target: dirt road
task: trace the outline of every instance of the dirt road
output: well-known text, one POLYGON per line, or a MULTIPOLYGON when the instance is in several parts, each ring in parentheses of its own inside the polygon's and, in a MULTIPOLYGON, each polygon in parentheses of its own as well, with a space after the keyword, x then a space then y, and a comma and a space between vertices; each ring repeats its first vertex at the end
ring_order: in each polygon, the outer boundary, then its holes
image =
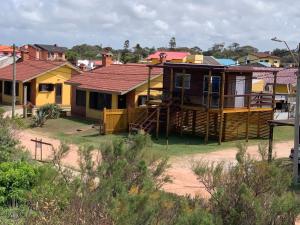
MULTIPOLYGON (((197 180, 191 169, 193 162, 201 160, 215 161, 216 162, 225 161, 228 163, 235 163, 235 156, 237 152, 236 148, 231 149, 225 149, 221 151, 217 151, 209 153, 204 153, 185 156, 175 157, 171 158, 170 161, 171 166, 166 173, 172 177, 173 182, 168 184, 164 185, 164 190, 181 195, 189 194, 193 196, 197 194, 207 198, 207 194, 204 190, 203 186, 197 180)), ((41 134, 26 130, 19 133, 19 138, 21 141, 22 145, 26 147, 34 157, 35 144, 30 140, 37 138, 50 143, 56 148, 60 145, 60 141, 41 135, 41 134)), ((79 157, 78 152, 78 146, 74 145, 70 145, 70 150, 66 157, 62 160, 64 165, 73 167, 78 168, 78 161, 79 157)), ((277 143, 274 148, 274 152, 277 157, 288 157, 289 155, 290 149, 294 143, 291 141, 286 141, 288 142, 277 143)), ((43 159, 50 158, 52 157, 53 153, 52 149, 49 147, 44 147, 43 152, 43 159)), ((257 146, 250 146, 247 152, 253 157, 258 157, 257 146)), ((38 154, 39 157, 39 151, 38 154)))

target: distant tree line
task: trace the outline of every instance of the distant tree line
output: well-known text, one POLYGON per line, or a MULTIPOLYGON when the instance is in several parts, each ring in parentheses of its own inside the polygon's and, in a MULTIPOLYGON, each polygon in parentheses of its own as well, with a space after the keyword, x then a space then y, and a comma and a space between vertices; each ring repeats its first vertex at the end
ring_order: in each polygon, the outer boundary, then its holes
MULTIPOLYGON (((176 38, 172 37, 169 42, 167 47, 143 47, 138 43, 132 46, 131 45, 129 40, 124 41, 123 49, 115 49, 108 47, 102 47, 102 45, 91 45, 85 44, 73 46, 66 54, 68 60, 73 63, 80 59, 88 59, 92 60, 101 59, 101 54, 104 50, 108 50, 112 52, 114 56, 114 60, 117 60, 123 63, 136 63, 141 61, 148 57, 151 54, 158 50, 161 51, 173 51, 188 52, 192 54, 201 54, 208 56, 213 56, 217 58, 230 58, 236 60, 240 57, 244 56, 250 53, 254 53, 259 52, 259 49, 253 46, 249 45, 242 46, 238 43, 234 42, 226 46, 225 43, 216 43, 211 47, 204 52, 199 46, 189 47, 177 47, 176 38)), ((293 59, 290 53, 285 49, 278 49, 278 48, 270 52, 272 54, 280 57, 283 64, 284 63, 293 63, 293 59)), ((294 49, 295 55, 296 53, 294 49)))

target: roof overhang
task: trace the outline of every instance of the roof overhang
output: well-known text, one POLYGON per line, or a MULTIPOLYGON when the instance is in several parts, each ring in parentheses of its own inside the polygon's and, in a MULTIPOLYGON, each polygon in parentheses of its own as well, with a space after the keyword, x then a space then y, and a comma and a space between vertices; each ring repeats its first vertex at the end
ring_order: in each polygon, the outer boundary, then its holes
POLYGON ((26 83, 24 82, 28 82, 36 78, 45 74, 53 71, 61 67, 66 66, 72 69, 78 71, 76 72, 82 73, 79 69, 68 62, 66 62, 53 68, 42 73, 36 75, 30 78, 26 79, 20 82, 26 83))

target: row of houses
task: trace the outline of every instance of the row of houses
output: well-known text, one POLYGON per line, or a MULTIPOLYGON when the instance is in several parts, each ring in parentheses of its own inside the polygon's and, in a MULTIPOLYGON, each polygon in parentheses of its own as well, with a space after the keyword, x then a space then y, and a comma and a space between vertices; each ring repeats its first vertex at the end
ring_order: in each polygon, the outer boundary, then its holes
MULTIPOLYGON (((206 142, 210 139, 217 139, 220 143, 231 139, 266 137, 268 133, 267 121, 273 118, 276 101, 275 91, 278 85, 280 68, 231 65, 226 59, 219 60, 209 56, 195 55, 173 52, 159 52, 149 56, 147 64, 114 64, 112 54, 108 52, 103 52, 102 57, 101 67, 88 71, 83 71, 67 62, 62 60, 54 60, 51 55, 46 60, 38 57, 44 55, 36 52, 33 54, 31 50, 32 46, 28 46, 21 53, 21 60, 16 64, 17 78, 17 104, 29 103, 35 107, 50 103, 60 104, 62 108, 69 109, 74 116, 79 116, 94 120, 103 125, 103 132, 107 133, 142 130, 158 133, 165 132, 167 136, 172 132, 185 133, 204 137, 206 142), (257 79, 258 74, 265 75, 274 92, 263 93, 259 90, 255 92, 254 89, 258 87, 252 84, 257 79)), ((0 102, 10 104, 12 100, 12 64, 0 69, 0 102)))

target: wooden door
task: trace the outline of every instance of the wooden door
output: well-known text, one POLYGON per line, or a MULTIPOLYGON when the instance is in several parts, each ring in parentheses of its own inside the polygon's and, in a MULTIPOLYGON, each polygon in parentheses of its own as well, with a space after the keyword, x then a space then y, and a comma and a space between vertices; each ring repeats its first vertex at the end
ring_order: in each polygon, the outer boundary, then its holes
POLYGON ((62 104, 62 84, 55 84, 55 103, 58 104, 62 104))
MULTIPOLYGON (((236 85, 235 89, 236 95, 244 95, 245 93, 245 76, 236 76, 236 85)), ((240 108, 245 106, 245 97, 243 96, 238 96, 236 97, 235 98, 235 108, 240 108)))

